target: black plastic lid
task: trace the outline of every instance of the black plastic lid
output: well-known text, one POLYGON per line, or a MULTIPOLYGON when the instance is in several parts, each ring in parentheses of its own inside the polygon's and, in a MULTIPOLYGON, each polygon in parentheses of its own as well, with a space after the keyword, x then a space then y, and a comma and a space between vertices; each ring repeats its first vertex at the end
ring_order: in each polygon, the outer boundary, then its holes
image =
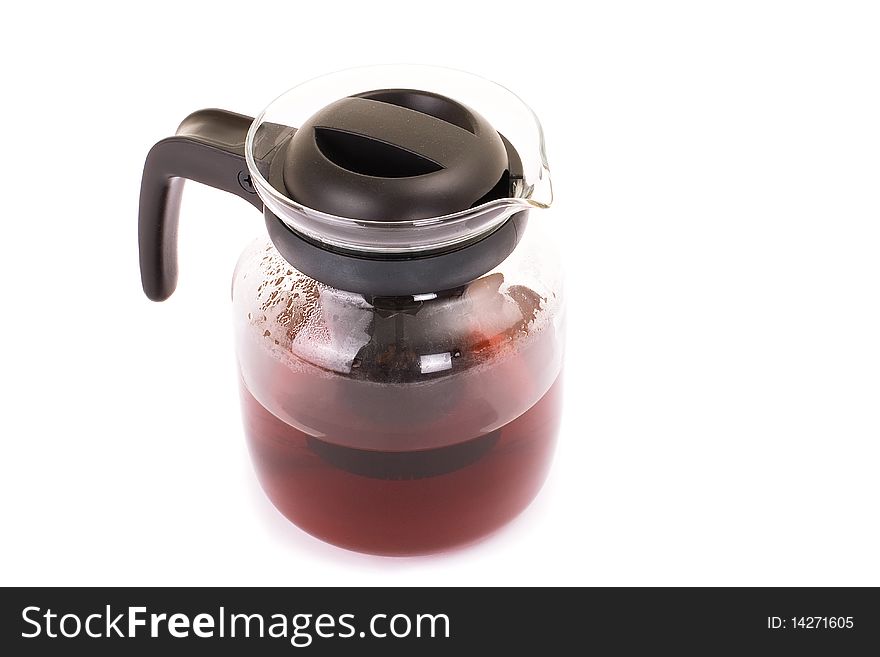
POLYGON ((283 192, 302 205, 333 215, 369 221, 407 221, 449 215, 509 193, 509 157, 502 139, 487 121, 472 110, 444 96, 423 91, 397 89, 373 91, 342 99, 320 110, 298 129, 290 140, 284 155, 274 159, 283 166, 283 192))
MULTIPOLYGON (((514 149, 483 117, 464 105, 439 94, 415 90, 387 89, 367 92, 339 100, 322 109, 301 125, 271 161, 266 177, 275 189, 302 205, 324 213, 363 221, 406 222, 454 214, 511 194, 511 184, 521 177, 520 159, 514 149)), ((416 253, 381 252, 365 253, 338 247, 298 232, 266 208, 268 234, 279 252, 300 271, 333 287, 379 296, 409 295, 450 289, 469 282, 497 266, 514 250, 526 226, 527 211, 518 212, 494 230, 465 242, 416 253)))

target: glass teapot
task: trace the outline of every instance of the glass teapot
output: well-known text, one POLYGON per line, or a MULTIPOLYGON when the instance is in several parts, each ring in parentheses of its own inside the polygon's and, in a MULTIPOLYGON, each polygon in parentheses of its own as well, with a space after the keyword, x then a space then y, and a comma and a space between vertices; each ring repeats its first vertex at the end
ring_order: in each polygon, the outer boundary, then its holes
POLYGON ((144 292, 158 302, 173 294, 177 277, 176 233, 183 180, 195 180, 239 195, 263 213, 267 231, 242 253, 233 275, 233 307, 245 431, 258 478, 270 501, 292 522, 318 538, 355 551, 396 555, 428 553, 475 541, 510 521, 530 503, 543 484, 552 456, 560 417, 564 316, 560 263, 542 226, 528 223, 531 212, 549 207, 552 196, 540 125, 531 110, 512 92, 479 77, 447 69, 401 66, 353 69, 311 80, 281 95, 256 119, 220 110, 201 110, 185 119, 174 136, 157 143, 147 157, 142 180, 139 217, 140 263, 144 292))

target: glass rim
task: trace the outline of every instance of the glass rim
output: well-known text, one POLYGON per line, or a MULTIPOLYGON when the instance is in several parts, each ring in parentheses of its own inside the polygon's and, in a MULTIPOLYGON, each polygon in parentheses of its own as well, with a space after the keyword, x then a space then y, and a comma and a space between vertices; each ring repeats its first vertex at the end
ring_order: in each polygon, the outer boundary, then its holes
MULTIPOLYGON (((275 98, 252 122, 245 141, 245 159, 255 190, 268 209, 294 231, 336 247, 356 251, 401 253, 433 250, 470 240, 492 231, 516 213, 524 210, 550 208, 553 198, 541 124, 534 112, 520 97, 502 85, 477 75, 447 67, 416 65, 372 65, 344 69, 316 77, 297 85, 275 98), (254 150, 260 127, 266 123, 291 124, 274 121, 274 114, 284 113, 285 104, 296 103, 300 95, 307 97, 311 88, 337 85, 340 91, 334 99, 377 88, 423 88, 434 92, 438 79, 450 86, 463 82, 471 93, 493 95, 496 102, 504 101, 511 112, 518 111, 522 132, 531 131, 529 148, 524 152, 517 151, 522 159, 528 159, 534 172, 515 186, 512 195, 446 215, 412 220, 371 220, 335 215, 303 205, 276 189, 262 173, 254 150), (393 84, 396 79, 425 79, 423 86, 393 84)), ((328 90, 320 89, 326 97, 328 90)))

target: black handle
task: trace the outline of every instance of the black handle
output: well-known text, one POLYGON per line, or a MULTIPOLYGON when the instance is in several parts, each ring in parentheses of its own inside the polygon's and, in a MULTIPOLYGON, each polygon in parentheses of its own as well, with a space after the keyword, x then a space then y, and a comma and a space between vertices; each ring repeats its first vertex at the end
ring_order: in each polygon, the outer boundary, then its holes
POLYGON ((178 276, 177 241, 180 201, 184 180, 189 179, 241 196, 262 212, 263 206, 252 185, 245 160, 245 138, 253 118, 217 109, 205 109, 191 114, 180 125, 175 136, 160 141, 150 150, 145 163, 141 187, 139 211, 139 243, 141 278, 145 294, 154 301, 164 301, 175 291, 178 276))

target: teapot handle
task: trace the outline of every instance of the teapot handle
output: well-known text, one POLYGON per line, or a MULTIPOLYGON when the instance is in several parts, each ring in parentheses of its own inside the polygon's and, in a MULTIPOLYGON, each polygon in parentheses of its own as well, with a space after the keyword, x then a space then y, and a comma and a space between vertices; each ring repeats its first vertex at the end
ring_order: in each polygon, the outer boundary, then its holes
POLYGON ((153 301, 164 301, 175 291, 178 277, 177 242, 180 201, 184 180, 190 179, 234 194, 248 201, 262 212, 263 204, 252 185, 245 159, 245 139, 253 118, 219 109, 204 109, 189 115, 180 125, 175 136, 164 139, 155 144, 147 156, 142 177, 139 207, 139 244, 141 279, 145 294, 153 301))

